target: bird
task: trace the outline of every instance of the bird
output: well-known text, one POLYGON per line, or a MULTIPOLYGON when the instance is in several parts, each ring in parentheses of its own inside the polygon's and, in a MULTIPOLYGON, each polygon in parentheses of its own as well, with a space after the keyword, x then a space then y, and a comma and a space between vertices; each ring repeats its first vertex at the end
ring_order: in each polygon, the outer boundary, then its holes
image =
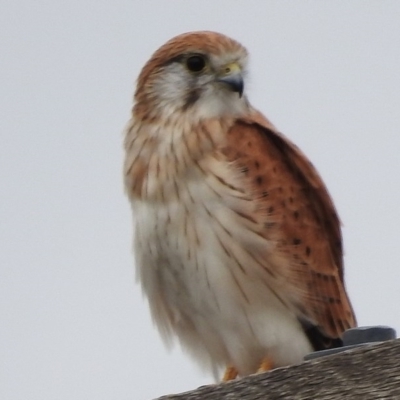
POLYGON ((133 219, 133 249, 137 279, 148 302, 153 321, 167 346, 177 342, 199 365, 225 382, 248 375, 298 363, 310 352, 342 346, 343 332, 356 326, 356 318, 345 288, 341 223, 332 199, 317 170, 301 150, 284 135, 259 111, 249 103, 247 90, 249 52, 237 41, 221 33, 209 31, 195 31, 181 34, 171 39, 154 52, 138 75, 131 117, 124 132, 124 187, 131 206, 133 219))

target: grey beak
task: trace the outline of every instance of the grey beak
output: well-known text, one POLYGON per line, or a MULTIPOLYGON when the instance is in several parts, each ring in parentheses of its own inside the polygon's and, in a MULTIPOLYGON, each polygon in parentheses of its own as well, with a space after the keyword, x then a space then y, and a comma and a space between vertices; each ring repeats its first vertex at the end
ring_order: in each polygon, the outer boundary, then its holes
POLYGON ((227 85, 233 92, 237 92, 239 95, 239 97, 242 97, 243 92, 244 88, 244 84, 242 75, 240 73, 237 73, 229 75, 217 79, 217 82, 223 83, 227 85))

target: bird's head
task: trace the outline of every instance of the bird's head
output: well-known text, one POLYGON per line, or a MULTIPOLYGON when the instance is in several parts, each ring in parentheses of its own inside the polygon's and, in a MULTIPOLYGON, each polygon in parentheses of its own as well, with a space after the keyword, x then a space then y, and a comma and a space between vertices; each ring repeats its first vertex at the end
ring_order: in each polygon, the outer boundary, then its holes
POLYGON ((139 76, 135 96, 135 116, 144 120, 155 120, 161 117, 167 118, 177 113, 189 113, 198 119, 215 117, 223 115, 240 115, 248 110, 248 102, 244 94, 247 59, 247 51, 241 44, 226 36, 215 32, 200 31, 183 34, 173 38, 156 51, 143 68, 139 76))

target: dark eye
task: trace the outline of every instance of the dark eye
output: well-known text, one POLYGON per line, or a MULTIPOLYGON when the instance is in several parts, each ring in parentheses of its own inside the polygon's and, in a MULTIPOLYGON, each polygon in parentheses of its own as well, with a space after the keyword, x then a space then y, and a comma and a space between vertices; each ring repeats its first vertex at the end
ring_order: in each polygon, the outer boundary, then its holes
POLYGON ((203 70, 205 68, 206 64, 205 58, 199 55, 195 55, 187 58, 186 63, 187 69, 193 72, 199 72, 203 70))

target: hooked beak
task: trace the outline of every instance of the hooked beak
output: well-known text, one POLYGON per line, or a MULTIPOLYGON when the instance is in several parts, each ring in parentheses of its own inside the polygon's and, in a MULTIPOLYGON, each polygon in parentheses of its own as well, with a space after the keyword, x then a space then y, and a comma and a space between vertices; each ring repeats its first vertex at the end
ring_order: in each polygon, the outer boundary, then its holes
POLYGON ((216 80, 216 81, 227 85, 233 92, 237 92, 240 98, 243 94, 244 86, 243 77, 241 73, 241 69, 239 65, 235 62, 222 67, 221 71, 216 80))

